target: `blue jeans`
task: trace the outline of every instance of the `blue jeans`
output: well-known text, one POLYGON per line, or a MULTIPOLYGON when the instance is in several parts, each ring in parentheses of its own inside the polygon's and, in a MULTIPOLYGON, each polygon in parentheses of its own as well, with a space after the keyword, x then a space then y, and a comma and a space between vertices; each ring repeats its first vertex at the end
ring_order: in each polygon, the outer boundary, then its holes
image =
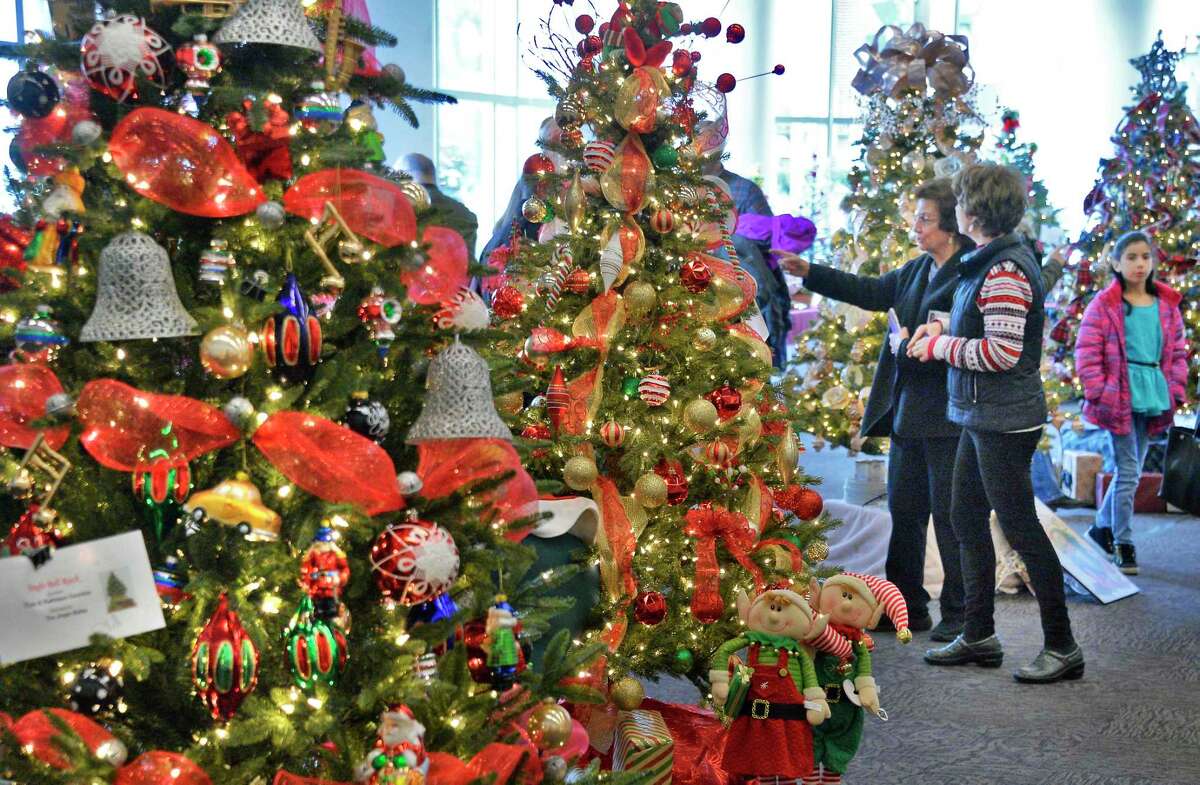
POLYGON ((1115 476, 1109 486, 1097 514, 1096 525, 1103 528, 1111 528, 1115 543, 1132 544, 1132 521, 1135 494, 1149 447, 1148 416, 1134 412, 1132 416, 1131 434, 1121 435, 1110 432, 1116 466, 1115 476))

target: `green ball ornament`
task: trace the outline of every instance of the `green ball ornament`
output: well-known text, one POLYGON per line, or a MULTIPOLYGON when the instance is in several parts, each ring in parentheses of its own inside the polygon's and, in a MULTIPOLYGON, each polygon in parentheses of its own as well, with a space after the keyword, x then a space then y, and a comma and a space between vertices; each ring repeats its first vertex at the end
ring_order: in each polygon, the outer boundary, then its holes
POLYGON ((638 378, 633 377, 626 377, 622 383, 622 393, 626 399, 632 399, 638 396, 638 388, 640 383, 638 378))
POLYGON ((673 669, 676 673, 683 674, 689 673, 692 669, 694 665, 694 654, 689 649, 681 648, 675 652, 672 665, 673 669))
POLYGON ((661 169, 667 169, 672 168, 677 165, 679 158, 679 154, 676 149, 668 145, 663 145, 654 150, 651 157, 655 167, 661 169))

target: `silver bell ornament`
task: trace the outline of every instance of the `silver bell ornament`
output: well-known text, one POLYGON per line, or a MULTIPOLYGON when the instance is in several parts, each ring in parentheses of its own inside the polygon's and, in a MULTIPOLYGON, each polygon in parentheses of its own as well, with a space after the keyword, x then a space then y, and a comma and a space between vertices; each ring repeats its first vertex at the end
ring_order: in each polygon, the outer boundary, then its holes
POLYGON ((493 438, 511 441, 513 436, 495 408, 487 363, 471 348, 456 340, 430 362, 426 385, 427 392, 421 413, 407 435, 407 443, 414 444, 424 441, 443 439, 493 438))
POLYGON ((82 342, 152 339, 194 335, 199 332, 198 324, 184 308, 177 293, 167 252, 148 235, 134 231, 117 235, 100 254, 96 303, 79 336, 82 342))
POLYGON ((256 44, 271 44, 302 48, 319 53, 323 51, 323 47, 306 19, 302 5, 296 0, 250 0, 231 17, 226 20, 213 38, 214 43, 224 45, 251 43, 256 44))

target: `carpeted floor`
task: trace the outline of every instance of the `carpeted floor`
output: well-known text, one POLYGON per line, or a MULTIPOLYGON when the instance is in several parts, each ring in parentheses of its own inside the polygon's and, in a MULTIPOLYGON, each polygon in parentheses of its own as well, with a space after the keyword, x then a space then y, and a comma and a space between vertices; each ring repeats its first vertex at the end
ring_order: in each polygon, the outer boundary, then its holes
MULTIPOLYGON (((1105 607, 1087 598, 1069 597, 1074 631, 1086 655, 1086 675, 1081 681, 1044 686, 1020 685, 1013 681, 1009 672, 1033 658, 1042 646, 1035 601, 1029 593, 997 598, 996 623, 1006 654, 1004 668, 987 670, 976 667, 934 668, 921 661, 928 635, 918 633, 910 645, 901 647, 889 633, 876 634, 875 671, 889 723, 869 718, 864 743, 845 780, 850 785, 1198 785, 1200 775, 1200 520, 1184 516, 1137 516, 1134 529, 1142 572, 1135 580, 1142 593, 1105 607)), ((690 702, 696 699, 691 685, 674 682, 650 686, 653 697, 690 702)), ((1082 531, 1091 514, 1066 518, 1082 531)))

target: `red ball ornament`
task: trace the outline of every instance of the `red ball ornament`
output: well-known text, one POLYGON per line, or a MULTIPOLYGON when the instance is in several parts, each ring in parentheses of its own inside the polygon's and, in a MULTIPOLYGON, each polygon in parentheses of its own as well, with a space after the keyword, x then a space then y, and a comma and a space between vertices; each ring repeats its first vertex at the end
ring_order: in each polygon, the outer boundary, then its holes
POLYGON ((736 78, 731 73, 723 73, 717 77, 716 86, 719 91, 726 94, 731 92, 735 89, 737 82, 736 78))
POLYGON ((720 34, 722 27, 721 21, 714 17, 708 17, 700 23, 700 32, 707 38, 713 38, 720 34))
POLYGON ((582 34, 589 34, 595 26, 595 21, 593 17, 586 14, 578 16, 575 20, 575 29, 582 34))
POLYGON ((578 268, 570 273, 565 283, 565 288, 570 292, 581 295, 586 295, 590 291, 591 285, 591 276, 589 272, 581 268, 578 268))
POLYGON ((691 51, 690 57, 693 63, 698 63, 702 58, 702 54, 698 51, 691 51))
POLYGON ((259 663, 259 652, 234 611, 229 610, 226 592, 221 592, 216 609, 194 643, 191 656, 193 685, 199 696, 214 718, 227 721, 235 714, 240 704, 256 687, 259 663))
POLYGON ((603 49, 603 41, 601 37, 596 35, 588 35, 583 42, 585 53, 589 55, 594 55, 600 53, 603 49))
POLYGON ((742 410, 742 394, 726 382, 725 384, 710 393, 706 397, 715 407, 722 422, 726 421, 736 416, 742 410))
POLYGON ((636 597, 634 603, 634 612, 635 618, 639 623, 649 626, 655 626, 663 621, 667 612, 667 603, 664 596, 660 592, 654 591, 642 591, 636 597))
POLYGON ((712 278, 712 271, 706 263, 699 259, 693 258, 684 263, 680 272, 680 279, 683 286, 692 293, 699 293, 708 288, 712 278))
POLYGON ((730 446, 723 441, 719 440, 715 440, 705 445, 703 452, 706 462, 715 467, 720 468, 727 468, 732 465, 735 457, 734 453, 730 446))
POLYGON ((650 220, 651 227, 657 234, 664 235, 670 233, 674 227, 675 220, 674 215, 671 211, 665 208, 661 208, 654 213, 650 220))
POLYGON ((627 430, 625 426, 615 421, 610 420, 602 425, 599 432, 602 442, 609 448, 617 448, 623 445, 627 434, 627 430))
POLYGON ((147 26, 143 18, 126 14, 99 21, 81 38, 81 69, 94 89, 118 101, 137 100, 137 82, 138 78, 163 88, 166 79, 162 62, 170 55, 171 47, 163 37, 147 26))
POLYGON ((672 56, 672 70, 675 76, 680 77, 686 76, 690 71, 692 67, 691 55, 689 51, 681 49, 677 49, 672 56))
POLYGON ((542 153, 538 153, 529 157, 525 162, 523 166, 523 171, 526 176, 531 177, 541 177, 552 174, 556 171, 555 165, 551 159, 542 153))
POLYGON ((673 505, 680 505, 688 499, 689 487, 680 461, 661 458, 654 468, 654 472, 665 480, 668 490, 668 504, 673 505))
POLYGON ((524 296, 516 287, 505 285, 494 293, 492 301, 492 312, 501 319, 509 319, 517 317, 525 308, 524 296))
POLYGON ((741 24, 733 23, 735 24, 730 24, 726 30, 726 38, 729 43, 734 44, 741 43, 745 37, 745 29, 741 24))
POLYGON ((774 498, 777 505, 783 509, 790 511, 803 520, 813 520, 820 516, 823 509, 823 498, 818 492, 809 487, 794 485, 789 486, 774 493, 774 498))
POLYGON ((522 429, 521 434, 522 438, 533 440, 547 440, 551 438, 551 432, 550 427, 542 423, 537 423, 528 425, 522 429))
POLYGON ((447 530, 432 522, 412 517, 387 527, 376 539, 371 548, 370 563, 376 585, 382 595, 406 606, 412 606, 431 600, 448 591, 458 576, 460 562, 458 550, 453 538, 447 530))
POLYGON ((680 33, 683 35, 690 35, 693 30, 693 24, 685 22, 680 25, 680 33))

